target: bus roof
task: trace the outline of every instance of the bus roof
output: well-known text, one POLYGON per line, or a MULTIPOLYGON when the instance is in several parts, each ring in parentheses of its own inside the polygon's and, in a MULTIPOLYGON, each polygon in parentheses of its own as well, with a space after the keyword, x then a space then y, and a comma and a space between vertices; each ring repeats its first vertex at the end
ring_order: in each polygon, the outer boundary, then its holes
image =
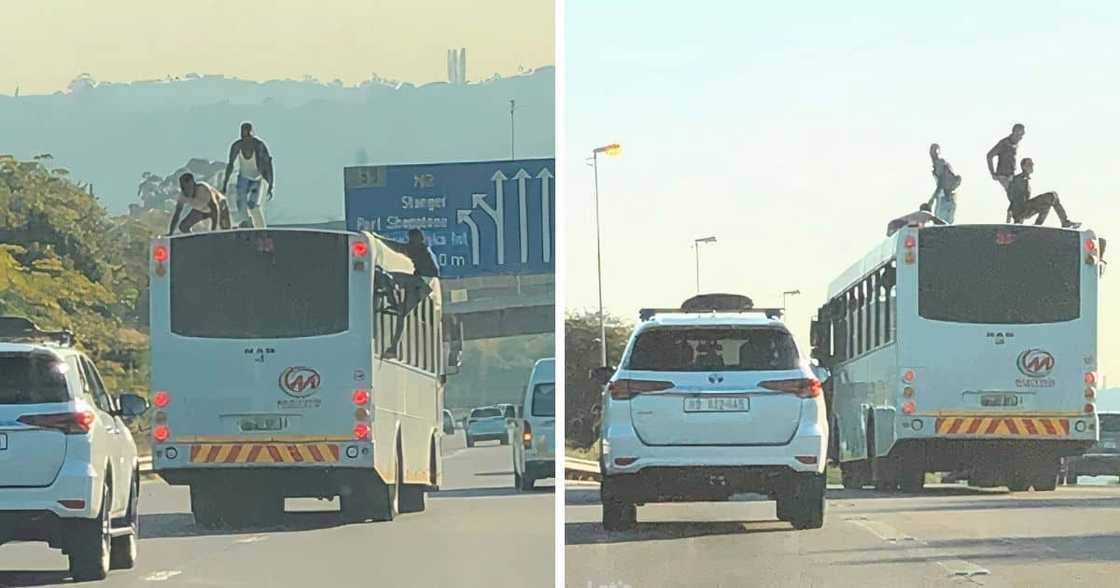
POLYGON ((828 290, 828 299, 830 300, 845 291, 874 269, 886 263, 896 255, 898 240, 914 228, 906 227, 881 241, 867 254, 850 266, 835 279, 830 282, 828 290))

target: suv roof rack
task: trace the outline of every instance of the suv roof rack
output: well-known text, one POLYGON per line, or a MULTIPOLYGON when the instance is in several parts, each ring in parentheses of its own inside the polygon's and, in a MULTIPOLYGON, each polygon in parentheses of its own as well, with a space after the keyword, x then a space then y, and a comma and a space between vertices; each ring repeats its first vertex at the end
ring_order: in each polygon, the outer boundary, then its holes
POLYGON ((645 308, 640 310, 639 315, 641 321, 647 321, 657 314, 704 313, 724 312, 733 313, 754 313, 763 314, 768 318, 772 319, 781 317, 784 311, 777 308, 755 308, 751 299, 747 296, 734 294, 718 294, 714 293, 694 296, 684 301, 679 308, 645 308))
POLYGON ((75 341, 74 334, 69 330, 45 331, 41 329, 26 317, 12 316, 0 316, 0 341, 13 342, 38 342, 53 343, 61 346, 70 347, 74 345, 75 341))

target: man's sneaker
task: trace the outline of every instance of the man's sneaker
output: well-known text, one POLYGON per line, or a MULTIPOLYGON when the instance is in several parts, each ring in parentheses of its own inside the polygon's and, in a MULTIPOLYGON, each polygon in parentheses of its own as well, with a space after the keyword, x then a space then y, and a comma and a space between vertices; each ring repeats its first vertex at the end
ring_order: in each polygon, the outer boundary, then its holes
POLYGON ((1076 230, 1076 229, 1080 228, 1082 223, 1078 222, 1067 221, 1062 224, 1063 228, 1076 230))

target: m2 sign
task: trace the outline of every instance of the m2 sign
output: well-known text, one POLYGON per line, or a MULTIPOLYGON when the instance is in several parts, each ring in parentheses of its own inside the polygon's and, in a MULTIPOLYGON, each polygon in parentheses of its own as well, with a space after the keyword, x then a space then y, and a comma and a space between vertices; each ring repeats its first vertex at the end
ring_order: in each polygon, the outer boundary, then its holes
POLYGON ((392 239, 406 241, 409 228, 423 231, 441 267, 441 277, 458 278, 506 274, 545 274, 554 272, 555 246, 555 159, 527 159, 503 161, 350 167, 343 170, 347 229, 368 230, 392 239))

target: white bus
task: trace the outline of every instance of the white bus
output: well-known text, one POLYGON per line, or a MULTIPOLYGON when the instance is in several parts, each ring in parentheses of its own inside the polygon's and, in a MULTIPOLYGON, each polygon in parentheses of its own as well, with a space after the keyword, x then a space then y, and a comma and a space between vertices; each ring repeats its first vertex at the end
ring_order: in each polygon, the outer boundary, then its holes
POLYGON ((813 356, 832 372, 826 390, 831 423, 830 455, 840 466, 847 489, 872 484, 879 490, 920 490, 927 472, 952 472, 981 487, 1007 486, 1014 491, 1055 489, 1060 457, 1080 454, 1098 438, 1098 421, 1094 408, 1098 355, 1098 290, 1104 245, 1092 232, 1017 225, 959 225, 904 229, 887 239, 830 284, 828 297, 812 326, 813 356))
POLYGON ((355 519, 391 520, 395 513, 425 510, 425 492, 441 483, 440 448, 444 385, 449 366, 457 370, 457 350, 445 357, 439 279, 430 280, 431 293, 407 316, 396 359, 385 358, 404 292, 392 275, 413 273, 413 263, 402 245, 370 233, 293 229, 223 231, 158 238, 151 244, 150 293, 154 470, 171 484, 190 486, 192 512, 201 526, 257 524, 280 515, 286 497, 340 498, 344 516, 355 519))

